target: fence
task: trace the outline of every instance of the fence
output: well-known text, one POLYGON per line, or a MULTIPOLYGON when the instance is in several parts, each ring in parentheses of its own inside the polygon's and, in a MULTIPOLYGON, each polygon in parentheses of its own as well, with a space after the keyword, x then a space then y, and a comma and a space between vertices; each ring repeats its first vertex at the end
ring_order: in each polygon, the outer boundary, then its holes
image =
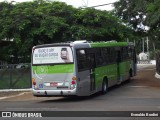
POLYGON ((0 65, 0 89, 18 89, 31 88, 31 65, 29 64, 9 64, 7 65, 0 65))
POLYGON ((138 60, 137 63, 140 64, 151 64, 150 61, 151 60, 138 60))

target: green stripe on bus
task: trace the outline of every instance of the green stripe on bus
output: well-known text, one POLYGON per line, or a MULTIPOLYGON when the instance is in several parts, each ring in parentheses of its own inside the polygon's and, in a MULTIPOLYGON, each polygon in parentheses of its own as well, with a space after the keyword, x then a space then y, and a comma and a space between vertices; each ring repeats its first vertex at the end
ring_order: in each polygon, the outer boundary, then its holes
POLYGON ((128 46, 128 43, 126 42, 108 42, 104 43, 105 42, 101 43, 90 43, 90 44, 92 48, 97 47, 107 47, 120 46, 128 46))
POLYGON ((129 71, 131 67, 130 64, 131 66, 131 61, 125 61, 121 62, 119 66, 120 66, 120 75, 124 75, 129 74, 129 71))
POLYGON ((105 76, 108 77, 109 80, 113 80, 117 79, 117 64, 111 64, 113 65, 108 65, 96 68, 95 71, 96 75, 95 73, 96 85, 100 85, 102 83, 103 79, 105 76))
POLYGON ((64 65, 55 65, 51 66, 47 65, 41 66, 32 66, 32 69, 34 73, 39 74, 48 74, 63 73, 73 73, 74 69, 74 64, 64 64, 66 65, 62 64, 64 65))
MULTIPOLYGON (((117 63, 115 64, 113 64, 100 67, 95 68, 95 75, 96 83, 97 87, 99 84, 100 86, 102 82, 104 77, 106 76, 109 80, 116 80, 118 78, 117 63)), ((129 71, 131 62, 128 60, 126 61, 120 62, 119 65, 119 72, 120 76, 125 75, 125 76, 129 74, 129 71)))

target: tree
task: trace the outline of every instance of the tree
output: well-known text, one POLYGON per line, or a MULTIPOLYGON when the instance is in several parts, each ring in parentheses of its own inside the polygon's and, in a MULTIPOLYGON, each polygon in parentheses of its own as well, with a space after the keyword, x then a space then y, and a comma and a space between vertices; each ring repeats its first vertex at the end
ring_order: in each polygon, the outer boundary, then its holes
POLYGON ((46 1, 39 1, 19 3, 18 3, 14 5, 11 3, 4 3, 6 2, 1 3, 2 8, 0 12, 2 13, 0 17, 1 24, 0 25, 1 30, 0 33, 0 39, 5 39, 9 40, 13 39, 13 40, 12 44, 7 46, 8 47, 2 48, 4 49, 11 48, 5 53, 8 55, 13 55, 15 59, 13 62, 19 62, 17 58, 22 57, 23 61, 27 59, 27 58, 29 59, 25 62, 30 61, 30 59, 31 49, 34 45, 47 43, 58 42, 62 41, 62 37, 64 37, 60 34, 62 33, 67 29, 68 25, 67 23, 66 25, 66 19, 62 16, 66 15, 67 17, 67 13, 65 10, 61 10, 61 8, 65 8, 67 5, 63 3, 56 2, 52 3, 44 2, 46 1))
POLYGON ((137 33, 138 36, 144 37, 148 36, 150 38, 150 42, 153 46, 152 48, 156 49, 160 48, 159 42, 160 34, 160 24, 159 26, 160 20, 160 0, 124 0, 120 0, 113 5, 115 5, 115 9, 114 12, 118 17, 124 20, 128 23, 128 25, 132 26, 137 33))
POLYGON ((0 2, 0 40, 4 39, 9 40, 13 40, 10 45, 9 45, 0 49, 6 54, 0 59, 4 59, 10 62, 14 63, 18 63, 20 58, 23 60, 20 62, 30 62, 31 54, 31 50, 34 45, 43 44, 76 40, 83 39, 95 41, 100 41, 117 40, 119 41, 126 40, 126 38, 134 38, 133 30, 122 21, 122 20, 115 16, 110 12, 97 10, 92 8, 82 9, 78 9, 66 4, 62 2, 51 2, 40 0, 35 0, 37 1, 30 2, 16 3, 16 4, 4 2, 0 2), (9 60, 10 55, 14 56, 14 60, 12 61, 9 60))
POLYGON ((114 4, 115 8, 114 13, 119 17, 124 20, 126 20, 124 21, 130 25, 132 25, 133 28, 137 30, 141 30, 141 28, 143 29, 141 25, 143 24, 144 25, 145 18, 146 14, 146 9, 145 11, 147 2, 146 0, 120 0, 114 4))

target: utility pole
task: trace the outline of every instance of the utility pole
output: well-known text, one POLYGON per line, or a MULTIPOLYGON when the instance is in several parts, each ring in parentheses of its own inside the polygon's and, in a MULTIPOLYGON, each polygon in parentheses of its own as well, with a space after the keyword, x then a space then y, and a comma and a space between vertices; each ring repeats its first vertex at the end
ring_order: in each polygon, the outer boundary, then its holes
POLYGON ((153 52, 155 52, 156 48, 155 43, 157 39, 157 37, 156 35, 153 41, 152 40, 153 52))
MULTIPOLYGON (((110 3, 98 5, 94 6, 86 7, 82 7, 82 9, 88 8, 92 8, 104 6, 116 3, 114 2, 112 3, 110 3)), ((84 2, 85 4, 84 0, 82 0, 84 2)), ((88 1, 87 0, 87 2, 88 2, 88 1)))
POLYGON ((144 38, 142 38, 142 42, 143 54, 144 52, 144 38))
POLYGON ((129 42, 128 38, 127 37, 127 42, 129 42))

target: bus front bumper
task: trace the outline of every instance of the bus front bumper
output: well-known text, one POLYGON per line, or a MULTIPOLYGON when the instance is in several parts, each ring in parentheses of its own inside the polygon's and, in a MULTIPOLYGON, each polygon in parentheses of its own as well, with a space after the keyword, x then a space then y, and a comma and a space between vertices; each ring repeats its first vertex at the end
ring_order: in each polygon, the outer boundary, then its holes
POLYGON ((41 97, 55 96, 65 96, 76 95, 76 88, 72 90, 37 90, 33 89, 33 91, 32 91, 34 96, 41 97))

